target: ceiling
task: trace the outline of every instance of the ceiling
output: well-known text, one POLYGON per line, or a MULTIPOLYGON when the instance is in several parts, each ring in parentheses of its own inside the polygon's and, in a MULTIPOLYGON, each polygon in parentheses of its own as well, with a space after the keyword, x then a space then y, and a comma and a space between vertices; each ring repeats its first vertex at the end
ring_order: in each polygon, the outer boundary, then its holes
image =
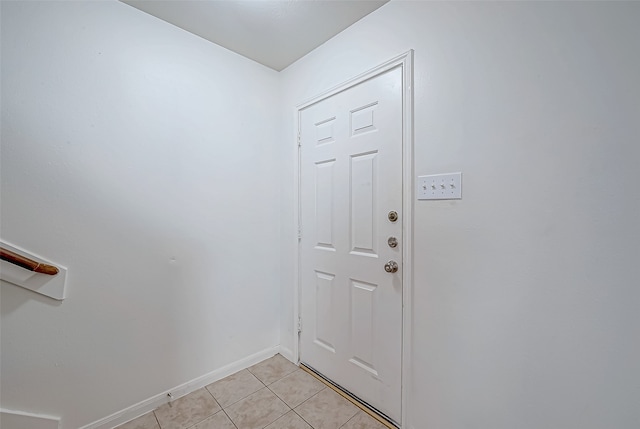
POLYGON ((192 0, 120 0, 125 3, 273 69, 279 71, 285 68, 357 21, 388 2, 388 0, 192 0))

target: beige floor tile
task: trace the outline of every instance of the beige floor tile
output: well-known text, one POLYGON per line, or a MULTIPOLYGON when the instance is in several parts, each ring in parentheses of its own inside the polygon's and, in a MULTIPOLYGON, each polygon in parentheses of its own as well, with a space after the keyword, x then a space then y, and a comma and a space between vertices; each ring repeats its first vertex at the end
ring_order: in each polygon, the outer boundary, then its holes
POLYGON ((159 429, 160 427, 153 412, 150 412, 129 422, 117 427, 116 429, 159 429))
POLYGON ((252 374, 247 370, 242 370, 230 376, 211 384, 206 387, 208 391, 212 394, 220 406, 224 408, 238 401, 263 388, 264 384, 261 382, 252 374))
POLYGON ((272 384, 268 387, 272 391, 290 407, 294 408, 327 387, 315 378, 301 369, 297 370, 272 384))
POLYGON ((387 427, 370 416, 363 411, 359 411, 356 415, 345 424, 341 429, 387 429, 387 427))
POLYGON ((293 411, 291 411, 280 418, 265 428, 266 429, 314 429, 308 424, 299 416, 293 411))
POLYGON ((236 403, 224 409, 238 429, 261 429, 273 422, 286 413, 290 411, 289 407, 267 388, 263 389, 236 403))
POLYGON ((279 353, 271 358, 257 364, 249 368, 250 372, 266 385, 268 385, 280 379, 298 369, 298 367, 283 357, 279 353))
POLYGON ((190 429, 236 429, 236 427, 231 421, 224 411, 220 411, 214 415, 195 425, 190 429))
POLYGON ((299 415, 315 429, 338 429, 355 415, 360 410, 344 398, 331 389, 328 388, 321 391, 310 399, 294 409, 299 415))
POLYGON ((188 428, 221 410, 221 408, 207 390, 203 388, 190 394, 163 405, 154 411, 160 425, 161 429, 179 429, 188 428))

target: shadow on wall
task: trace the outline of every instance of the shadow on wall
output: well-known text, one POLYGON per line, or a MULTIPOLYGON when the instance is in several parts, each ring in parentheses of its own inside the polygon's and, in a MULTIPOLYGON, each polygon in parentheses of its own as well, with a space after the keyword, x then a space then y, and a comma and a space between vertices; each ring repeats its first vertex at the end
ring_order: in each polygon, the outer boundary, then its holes
POLYGON ((4 322, 5 317, 9 316, 16 310, 28 302, 32 301, 44 306, 55 308, 59 307, 63 305, 63 301, 56 300, 28 290, 0 279, 0 312, 1 318, 0 325, 4 322))

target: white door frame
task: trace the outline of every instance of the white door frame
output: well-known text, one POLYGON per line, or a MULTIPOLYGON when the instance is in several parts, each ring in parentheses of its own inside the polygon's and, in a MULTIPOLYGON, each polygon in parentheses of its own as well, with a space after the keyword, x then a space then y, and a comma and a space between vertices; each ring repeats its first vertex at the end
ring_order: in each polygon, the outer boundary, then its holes
MULTIPOLYGON (((409 403, 408 396, 412 370, 411 361, 412 316, 413 274, 413 192, 414 188, 413 173, 413 50, 404 53, 301 104, 296 107, 297 128, 296 137, 299 144, 301 121, 301 111, 311 105, 397 67, 402 67, 403 103, 402 145, 403 173, 402 191, 403 197, 403 217, 402 248, 403 252, 402 269, 403 290, 402 339, 402 377, 401 426, 406 427, 409 403)), ((296 165, 294 187, 294 217, 297 221, 295 226, 294 289, 293 330, 294 334, 292 356, 296 363, 300 362, 298 328, 300 309, 301 284, 299 264, 300 260, 300 226, 301 222, 300 173, 301 167, 299 145, 295 144, 296 165)))

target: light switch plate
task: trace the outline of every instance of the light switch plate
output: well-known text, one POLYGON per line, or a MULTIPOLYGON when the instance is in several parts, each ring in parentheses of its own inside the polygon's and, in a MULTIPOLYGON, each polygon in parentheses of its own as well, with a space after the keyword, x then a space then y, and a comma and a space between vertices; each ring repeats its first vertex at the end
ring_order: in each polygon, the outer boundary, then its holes
POLYGON ((456 173, 440 174, 434 175, 418 176, 416 183, 416 192, 418 200, 441 200, 460 199, 462 198, 461 191, 461 172, 456 173))

